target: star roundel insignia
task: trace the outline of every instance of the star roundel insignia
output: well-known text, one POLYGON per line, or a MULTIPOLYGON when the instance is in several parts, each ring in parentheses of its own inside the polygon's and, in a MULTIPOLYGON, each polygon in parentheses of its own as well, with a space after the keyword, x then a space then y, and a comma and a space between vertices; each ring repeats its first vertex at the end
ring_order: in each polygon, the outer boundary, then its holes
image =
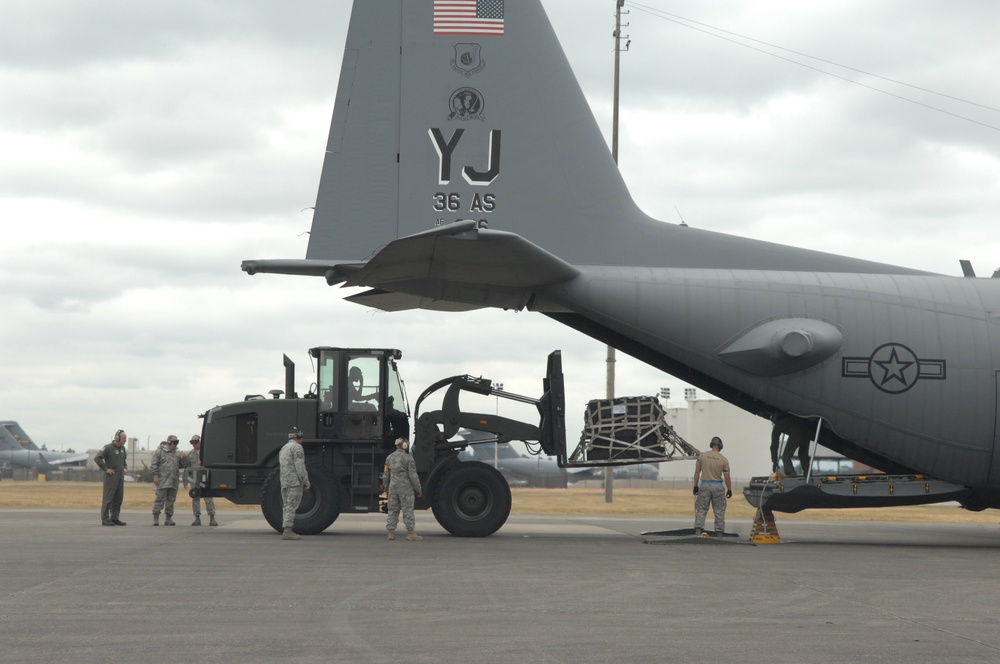
POLYGON ((867 377, 878 390, 891 394, 898 394, 908 391, 921 379, 942 380, 946 378, 946 360, 920 359, 912 350, 903 344, 893 342, 882 345, 875 349, 869 357, 843 357, 842 376, 846 378, 867 377))
POLYGON ((918 378, 919 362, 915 354, 908 348, 900 344, 890 343, 882 346, 875 350, 871 357, 870 377, 873 383, 881 390, 892 393, 904 392, 912 387, 918 378))

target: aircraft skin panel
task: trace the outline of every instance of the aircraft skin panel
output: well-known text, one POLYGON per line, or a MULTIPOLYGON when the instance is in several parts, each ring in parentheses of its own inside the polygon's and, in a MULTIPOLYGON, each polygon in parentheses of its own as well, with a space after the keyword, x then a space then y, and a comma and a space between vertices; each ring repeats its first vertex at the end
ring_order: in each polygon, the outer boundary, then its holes
POLYGON ((579 278, 558 288, 565 295, 547 294, 562 307, 578 313, 647 347, 754 397, 762 403, 804 416, 824 416, 836 433, 906 467, 968 485, 986 485, 994 442, 993 417, 983 418, 982 414, 996 412, 992 363, 984 365, 981 359, 992 355, 990 334, 998 325, 983 308, 984 293, 995 301, 1000 283, 951 277, 913 277, 863 274, 779 273, 714 270, 641 270, 584 268, 579 278), (720 362, 719 351, 763 322, 792 317, 815 319, 840 329, 844 347, 815 365, 783 376, 768 378, 720 362))
POLYGON ((395 292, 372 289, 353 296, 346 297, 345 300, 387 312, 395 312, 416 309, 456 312, 471 311, 480 307, 465 305, 451 301, 433 299, 407 295, 395 292))
MULTIPOLYGON (((991 462, 990 478, 992 483, 1000 483, 1000 454, 997 453, 997 449, 1000 448, 1000 368, 994 372, 995 383, 994 388, 994 396, 996 411, 994 422, 994 450, 991 462)), ((994 348, 1000 348, 1000 330, 994 325, 994 348)), ((996 364, 1000 364, 999 360, 996 364)))
POLYGON ((306 258, 311 259, 347 259, 352 262, 369 258, 380 246, 397 237, 398 201, 398 151, 401 10, 399 1, 373 0, 354 4, 330 131, 306 258))

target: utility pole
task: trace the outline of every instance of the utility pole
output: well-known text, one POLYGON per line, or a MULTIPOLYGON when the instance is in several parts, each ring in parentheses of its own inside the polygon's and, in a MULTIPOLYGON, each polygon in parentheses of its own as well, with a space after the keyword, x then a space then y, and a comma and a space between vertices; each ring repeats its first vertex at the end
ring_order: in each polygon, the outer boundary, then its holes
MULTIPOLYGON (((614 33, 614 72, 612 150, 613 162, 618 163, 619 94, 619 79, 621 44, 621 20, 622 10, 625 0, 615 0, 616 6, 616 25, 614 33)), ((609 344, 607 348, 606 365, 606 398, 610 400, 615 398, 615 374, 616 352, 615 348, 609 344)), ((613 503, 613 492, 614 482, 613 467, 607 466, 604 473, 605 503, 613 503)))

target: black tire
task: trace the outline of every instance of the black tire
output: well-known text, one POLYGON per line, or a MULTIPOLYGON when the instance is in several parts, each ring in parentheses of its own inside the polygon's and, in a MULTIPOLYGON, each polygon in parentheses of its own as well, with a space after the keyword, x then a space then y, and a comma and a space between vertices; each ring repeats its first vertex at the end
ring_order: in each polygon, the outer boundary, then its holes
POLYGON ((434 488, 432 504, 433 513, 440 525, 453 535, 460 537, 485 537, 493 534, 505 523, 511 508, 511 495, 509 485, 501 474, 493 467, 480 462, 471 461, 456 464, 441 477, 434 488))
MULTIPOLYGON (((321 533, 334 523, 340 513, 341 497, 339 488, 332 477, 313 464, 306 464, 311 488, 304 491, 302 499, 296 514, 293 530, 298 534, 309 535, 321 533)), ((282 533, 283 509, 280 479, 280 468, 275 468, 262 486, 261 503, 262 512, 269 525, 277 531, 282 533)))

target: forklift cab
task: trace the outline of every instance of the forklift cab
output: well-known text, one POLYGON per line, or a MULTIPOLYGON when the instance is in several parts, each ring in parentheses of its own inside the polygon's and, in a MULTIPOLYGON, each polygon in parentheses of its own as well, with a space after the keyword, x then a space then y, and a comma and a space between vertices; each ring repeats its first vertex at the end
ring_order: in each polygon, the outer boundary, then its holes
POLYGON ((395 362, 402 356, 398 349, 348 349, 328 347, 310 348, 310 353, 317 362, 317 379, 318 411, 317 434, 319 438, 342 442, 367 442, 376 443, 386 450, 392 450, 396 437, 409 437, 409 410, 402 381, 395 362))

